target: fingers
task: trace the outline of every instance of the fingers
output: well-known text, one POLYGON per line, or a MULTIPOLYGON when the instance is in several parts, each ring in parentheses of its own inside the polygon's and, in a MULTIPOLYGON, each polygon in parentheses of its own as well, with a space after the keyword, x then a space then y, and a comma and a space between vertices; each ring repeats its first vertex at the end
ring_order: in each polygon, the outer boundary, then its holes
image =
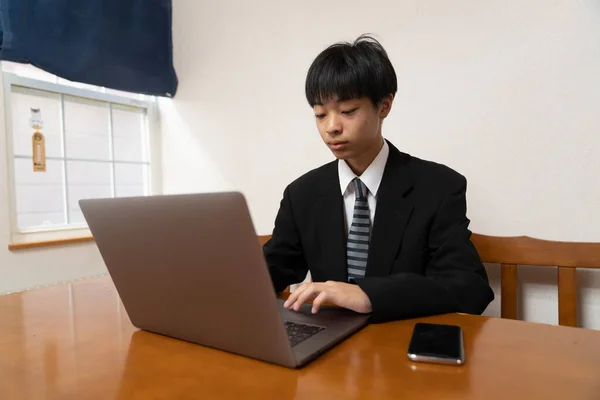
POLYGON ((295 302, 292 307, 297 312, 303 304, 317 296, 321 292, 320 285, 312 283, 308 285, 297 298, 295 302))
POLYGON ((313 302, 312 313, 314 314, 318 313, 319 310, 322 304, 327 301, 327 292, 325 291, 321 291, 316 297, 314 301, 313 302))
POLYGON ((327 301, 331 301, 335 300, 336 286, 336 282, 329 282, 322 283, 307 283, 302 285, 293 292, 290 295, 284 304, 285 308, 292 309, 298 312, 302 305, 314 298, 312 310, 312 313, 317 313, 322 305, 327 301))
POLYGON ((369 298, 359 286, 338 282, 328 281, 324 283, 307 283, 302 285, 292 293, 284 304, 285 308, 292 309, 298 312, 302 305, 314 298, 312 310, 313 314, 317 313, 325 302, 329 302, 339 307, 347 308, 360 313, 368 313, 372 312, 372 306, 369 298))
POLYGON ((296 300, 309 284, 304 283, 295 290, 293 291, 285 302, 284 305, 285 308, 289 308, 294 304, 296 300))

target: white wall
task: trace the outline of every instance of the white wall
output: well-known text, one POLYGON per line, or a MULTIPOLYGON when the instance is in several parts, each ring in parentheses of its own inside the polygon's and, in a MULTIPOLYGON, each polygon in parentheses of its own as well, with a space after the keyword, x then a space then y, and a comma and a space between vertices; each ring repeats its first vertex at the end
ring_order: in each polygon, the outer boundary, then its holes
MULTIPOLYGON (((469 214, 474 232, 497 235, 528 235, 540 238, 571 241, 600 241, 600 187, 598 183, 600 134, 600 3, 593 1, 507 0, 469 1, 405 1, 383 0, 367 4, 363 1, 218 1, 179 0, 174 3, 174 53, 181 86, 174 100, 161 101, 164 191, 168 193, 239 189, 247 196, 258 233, 270 233, 284 186, 299 175, 333 158, 320 140, 303 93, 305 73, 314 57, 329 44, 341 40, 351 40, 365 31, 376 34, 388 51, 399 77, 399 91, 390 117, 384 126, 384 135, 405 152, 447 164, 468 177, 469 214)), ((522 314, 528 320, 557 323, 556 270, 529 268, 520 271, 524 295, 522 314)), ((582 326, 600 329, 600 276, 585 271, 581 273, 582 326)), ((488 266, 495 289, 499 289, 497 266, 488 266)), ((499 300, 489 307, 487 315, 499 314, 499 300)))
MULTIPOLYGON (((95 244, 89 243, 57 247, 15 251, 11 252, 7 249, 11 239, 10 225, 9 220, 6 137, 3 102, 4 98, 0 94, 0 205, 0 273, 0 294, 68 281, 79 279, 106 273, 106 269, 95 244)), ((0 72, 0 93, 3 93, 2 75, 0 72)))

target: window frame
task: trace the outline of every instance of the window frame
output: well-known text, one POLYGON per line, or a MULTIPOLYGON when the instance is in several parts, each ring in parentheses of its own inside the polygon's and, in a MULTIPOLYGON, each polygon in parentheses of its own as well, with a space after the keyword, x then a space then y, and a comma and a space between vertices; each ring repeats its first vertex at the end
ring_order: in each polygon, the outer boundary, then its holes
MULTIPOLYGON (((162 186, 160 160, 160 145, 158 113, 158 108, 156 102, 153 98, 141 100, 109 93, 44 81, 20 76, 10 72, 2 72, 3 99, 6 137, 6 146, 8 197, 9 217, 11 237, 11 243, 26 243, 34 241, 65 239, 76 237, 92 236, 88 228, 68 225, 27 229, 20 229, 18 225, 15 172, 15 159, 20 157, 15 157, 14 151, 11 95, 13 86, 17 86, 57 93, 63 95, 73 96, 127 106, 146 109, 148 136, 148 169, 150 177, 149 184, 149 195, 162 194, 162 186)), ((114 166, 116 161, 107 161, 114 166)))

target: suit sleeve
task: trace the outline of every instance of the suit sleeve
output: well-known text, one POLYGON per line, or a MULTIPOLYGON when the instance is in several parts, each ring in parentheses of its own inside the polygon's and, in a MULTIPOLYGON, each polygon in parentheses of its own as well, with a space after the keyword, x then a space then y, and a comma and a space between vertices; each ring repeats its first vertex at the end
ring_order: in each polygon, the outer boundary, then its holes
POLYGON ((304 280, 308 272, 308 268, 303 251, 300 236, 293 215, 289 190, 289 186, 285 190, 275 222, 273 233, 271 238, 263 247, 263 251, 273 283, 276 292, 280 292, 290 285, 304 280))
POLYGON ((430 231, 428 248, 431 256, 425 270, 425 275, 409 273, 399 273, 388 276, 364 278, 355 281, 368 296, 372 305, 371 322, 379 322, 454 312, 481 314, 493 299, 494 295, 490 287, 485 269, 475 248, 470 239, 471 233, 468 228, 469 221, 466 216, 466 179, 461 176, 460 184, 456 185, 443 199, 437 211, 430 231))

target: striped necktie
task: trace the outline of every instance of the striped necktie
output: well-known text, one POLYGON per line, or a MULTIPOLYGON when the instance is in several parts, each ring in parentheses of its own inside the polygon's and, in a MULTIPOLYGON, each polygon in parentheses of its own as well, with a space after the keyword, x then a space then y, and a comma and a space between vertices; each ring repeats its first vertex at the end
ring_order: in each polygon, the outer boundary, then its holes
POLYGON ((370 217, 368 201, 367 197, 368 193, 366 186, 359 178, 354 178, 355 187, 356 194, 352 221, 347 242, 347 256, 348 276, 349 280, 355 278, 363 278, 365 275, 367 264, 370 234, 370 217))

